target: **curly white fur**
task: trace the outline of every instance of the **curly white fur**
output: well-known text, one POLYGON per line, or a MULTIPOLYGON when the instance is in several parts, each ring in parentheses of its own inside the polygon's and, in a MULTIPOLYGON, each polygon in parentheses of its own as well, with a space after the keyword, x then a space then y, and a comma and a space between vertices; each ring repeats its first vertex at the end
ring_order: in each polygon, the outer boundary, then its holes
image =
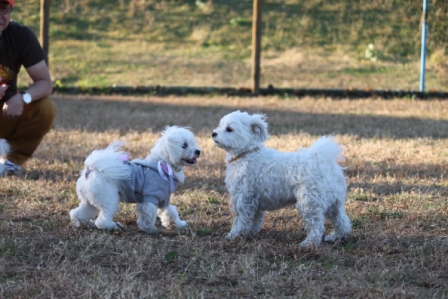
POLYGON ((342 168, 336 161, 343 159, 342 148, 330 137, 321 137, 309 148, 287 153, 264 147, 264 143, 268 138, 267 124, 264 115, 260 114, 249 115, 245 112, 235 111, 223 117, 219 125, 213 132, 212 137, 216 145, 227 152, 226 185, 231 197, 232 210, 235 216, 231 230, 228 234, 227 238, 257 234, 262 227, 265 211, 278 209, 294 203, 306 224, 307 237, 300 245, 306 247, 320 245, 324 234, 324 223, 326 217, 335 228, 333 233, 325 237, 325 241, 332 242, 345 237, 351 232, 351 223, 345 211, 346 183, 342 168))
MULTIPOLYGON (((131 169, 128 164, 122 162, 127 160, 128 154, 119 150, 124 142, 113 142, 107 148, 93 151, 85 160, 85 166, 77 182, 77 194, 80 200, 80 205, 69 212, 72 225, 77 227, 83 224, 107 230, 115 230, 124 228, 121 224, 112 220, 118 210, 120 201, 129 202, 126 197, 122 183, 131 177, 131 169)), ((144 159, 148 161, 153 160, 165 162, 172 168, 175 176, 179 182, 184 182, 184 166, 194 165, 200 154, 194 136, 188 129, 175 126, 167 128, 156 142, 149 155, 144 159)), ((186 221, 181 220, 175 206, 170 204, 165 207, 160 207, 150 202, 137 203, 137 224, 139 228, 149 233, 157 233, 155 224, 157 216, 161 217, 162 226, 167 227, 172 223, 181 228, 188 226, 186 221)))

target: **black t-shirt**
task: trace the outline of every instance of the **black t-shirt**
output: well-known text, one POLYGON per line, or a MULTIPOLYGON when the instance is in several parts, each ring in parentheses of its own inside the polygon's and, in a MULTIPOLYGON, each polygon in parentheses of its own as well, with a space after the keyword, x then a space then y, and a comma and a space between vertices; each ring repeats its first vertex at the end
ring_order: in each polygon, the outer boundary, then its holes
POLYGON ((5 84, 9 86, 0 102, 4 102, 17 93, 17 77, 22 65, 26 68, 33 66, 46 58, 45 54, 39 43, 37 38, 30 28, 20 24, 11 21, 6 28, 0 35, 0 75, 1 79, 0 84, 5 84))

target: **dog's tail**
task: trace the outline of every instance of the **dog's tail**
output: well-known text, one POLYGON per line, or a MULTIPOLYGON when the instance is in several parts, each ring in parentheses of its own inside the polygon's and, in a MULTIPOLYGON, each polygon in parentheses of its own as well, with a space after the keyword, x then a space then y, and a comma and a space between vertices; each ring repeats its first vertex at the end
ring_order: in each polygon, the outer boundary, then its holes
POLYGON ((127 179, 131 177, 131 171, 129 166, 125 163, 129 158, 129 154, 123 151, 119 151, 124 142, 118 141, 110 144, 107 148, 103 149, 95 150, 87 157, 84 163, 86 168, 82 171, 81 175, 85 175, 86 180, 92 171, 95 171, 106 177, 108 180, 118 181, 127 179))
POLYGON ((344 161, 345 159, 342 147, 335 141, 333 137, 329 137, 323 136, 313 143, 309 149, 309 153, 314 153, 318 155, 323 158, 338 162, 339 161, 344 161))
POLYGON ((4 156, 10 151, 10 147, 8 143, 5 139, 0 139, 0 157, 4 156))

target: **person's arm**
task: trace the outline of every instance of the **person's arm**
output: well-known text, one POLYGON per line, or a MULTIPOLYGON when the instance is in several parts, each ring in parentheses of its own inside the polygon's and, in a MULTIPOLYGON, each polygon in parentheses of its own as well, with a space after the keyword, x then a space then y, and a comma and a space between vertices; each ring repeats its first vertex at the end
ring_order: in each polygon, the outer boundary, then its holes
MULTIPOLYGON (((52 93, 53 87, 49 70, 44 59, 42 61, 30 67, 26 68, 26 70, 33 82, 24 92, 30 94, 32 101, 36 101, 48 96, 52 93)), ((17 117, 22 114, 25 103, 23 100, 23 96, 20 92, 9 99, 3 106, 3 115, 6 117, 17 117)))
POLYGON ((53 87, 49 70, 45 61, 46 60, 42 60, 42 61, 26 69, 27 72, 34 83, 28 87, 25 91, 31 95, 33 101, 38 100, 44 98, 48 96, 52 93, 53 87))

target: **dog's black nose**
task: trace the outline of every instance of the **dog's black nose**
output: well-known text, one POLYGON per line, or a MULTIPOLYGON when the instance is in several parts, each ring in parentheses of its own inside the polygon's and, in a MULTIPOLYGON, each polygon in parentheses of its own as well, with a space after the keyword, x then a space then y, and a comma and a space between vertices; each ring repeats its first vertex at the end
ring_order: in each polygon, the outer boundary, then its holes
POLYGON ((201 151, 199 150, 195 150, 195 152, 194 152, 196 156, 198 156, 199 158, 201 151))
POLYGON ((217 135, 216 131, 215 133, 214 131, 212 134, 212 137, 216 137, 217 135))

